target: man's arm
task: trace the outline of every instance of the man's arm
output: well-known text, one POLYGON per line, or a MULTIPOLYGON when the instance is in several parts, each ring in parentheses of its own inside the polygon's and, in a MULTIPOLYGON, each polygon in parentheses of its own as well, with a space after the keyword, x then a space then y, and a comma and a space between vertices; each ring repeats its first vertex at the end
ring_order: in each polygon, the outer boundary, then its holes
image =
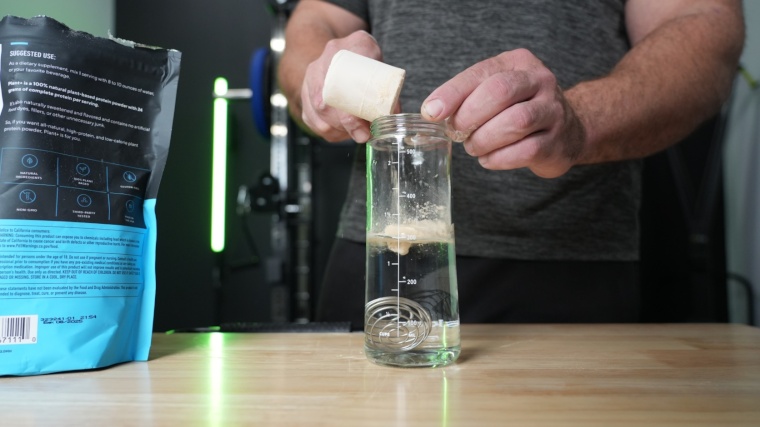
POLYGON ((360 18, 348 11, 330 3, 316 0, 300 0, 288 21, 285 33, 286 39, 286 46, 278 68, 278 79, 280 87, 288 100, 291 114, 297 121, 301 121, 313 131, 328 141, 339 141, 347 139, 354 134, 365 141, 369 136, 368 124, 359 119, 324 105, 321 94, 325 76, 333 55, 341 49, 347 49, 379 60, 382 55, 373 37, 365 32, 367 24, 360 18))
POLYGON ((510 169, 528 167, 539 176, 554 177, 562 175, 575 165, 639 158, 659 151, 680 140, 718 110, 729 94, 744 40, 744 26, 740 0, 628 0, 626 4, 626 22, 633 47, 609 75, 596 80, 581 83, 566 91, 560 89, 553 74, 530 52, 523 50, 507 52, 474 65, 435 90, 422 105, 422 114, 431 119, 438 120, 451 116, 451 126, 460 131, 474 130, 463 146, 487 169, 510 169))
POLYGON ((626 4, 626 25, 633 48, 606 78, 580 84, 566 92, 567 98, 584 124, 586 131, 586 146, 576 163, 593 163, 643 157, 661 150, 684 138, 701 123, 716 113, 729 96, 744 42, 744 25, 741 0, 628 0, 626 4))

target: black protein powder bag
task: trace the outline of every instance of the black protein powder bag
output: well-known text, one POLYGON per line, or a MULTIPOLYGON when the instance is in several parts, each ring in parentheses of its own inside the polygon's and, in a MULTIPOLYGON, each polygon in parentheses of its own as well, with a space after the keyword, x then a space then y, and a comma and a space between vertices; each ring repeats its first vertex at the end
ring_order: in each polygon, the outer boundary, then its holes
POLYGON ((149 47, 114 39, 101 38, 73 30, 48 17, 23 18, 7 16, 0 21, 0 245, 0 375, 27 375, 103 367, 132 360, 147 360, 151 340, 155 295, 156 198, 169 147, 181 56, 179 51, 149 47))

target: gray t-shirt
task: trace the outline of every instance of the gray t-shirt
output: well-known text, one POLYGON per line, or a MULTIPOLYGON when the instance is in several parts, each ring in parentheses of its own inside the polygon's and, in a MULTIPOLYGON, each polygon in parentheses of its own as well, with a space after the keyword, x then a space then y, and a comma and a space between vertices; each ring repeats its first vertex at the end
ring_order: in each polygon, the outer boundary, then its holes
MULTIPOLYGON (((402 112, 419 112, 423 100, 438 86, 473 64, 508 50, 527 48, 555 73, 562 88, 568 88, 581 81, 597 78, 607 74, 629 49, 624 23, 624 0, 476 0, 472 1, 450 0, 329 0, 366 20, 382 50, 384 62, 407 70, 401 96, 402 112)), ((452 158, 452 214, 458 255, 531 260, 602 260, 629 261, 638 259, 641 160, 575 167, 562 177, 551 179, 538 178, 530 170, 492 171, 482 168, 476 159, 465 153, 461 144, 454 144, 452 158)), ((337 236, 362 242, 365 238, 366 192, 365 147, 360 144, 337 236)))

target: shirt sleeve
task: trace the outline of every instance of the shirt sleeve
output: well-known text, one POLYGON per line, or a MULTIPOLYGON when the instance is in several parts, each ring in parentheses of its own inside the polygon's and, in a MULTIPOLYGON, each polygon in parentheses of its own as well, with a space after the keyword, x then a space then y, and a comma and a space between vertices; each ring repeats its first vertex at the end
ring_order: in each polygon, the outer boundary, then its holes
POLYGON ((323 0, 336 5, 347 10, 362 19, 369 24, 369 19, 368 4, 366 0, 323 0))

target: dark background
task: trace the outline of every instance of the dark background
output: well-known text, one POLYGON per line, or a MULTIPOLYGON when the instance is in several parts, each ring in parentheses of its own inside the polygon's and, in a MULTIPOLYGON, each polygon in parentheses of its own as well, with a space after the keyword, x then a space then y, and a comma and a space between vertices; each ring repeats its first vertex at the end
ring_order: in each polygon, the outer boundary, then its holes
MULTIPOLYGON (((118 0, 116 4, 116 37, 182 51, 182 59, 170 153, 157 200, 158 233, 157 252, 157 291, 154 329, 158 331, 177 328, 203 327, 226 322, 266 322, 271 320, 271 275, 278 276, 277 267, 268 266, 266 258, 270 250, 270 233, 274 213, 254 212, 244 220, 236 214, 236 195, 240 185, 253 186, 270 168, 270 143, 253 124, 251 103, 247 101, 230 102, 230 110, 227 209, 227 249, 221 257, 210 250, 210 201, 213 103, 213 84, 216 77, 228 78, 230 88, 249 88, 250 61, 255 51, 269 46, 276 15, 270 2, 262 0, 226 0, 213 2, 196 0, 118 0), (261 260, 252 266, 254 252, 243 231, 242 220, 247 222, 261 260)), ((313 160, 314 221, 311 249, 313 254, 312 287, 315 293, 334 233, 336 221, 345 191, 345 179, 353 154, 354 146, 329 144, 313 141, 309 150, 313 160)))
MULTIPOLYGON (((209 246, 213 82, 217 76, 226 76, 232 89, 248 87, 249 62, 255 50, 268 46, 275 21, 270 2, 262 0, 226 0, 214 2, 195 0, 116 0, 116 36, 183 52, 171 149, 157 204, 158 222, 156 330, 207 326, 240 321, 268 322, 273 319, 271 277, 277 273, 264 262, 248 266, 254 253, 243 232, 242 221, 247 221, 260 257, 265 259, 270 250, 271 213, 255 213, 242 220, 235 213, 235 197, 239 185, 253 185, 269 167, 269 142, 252 124, 250 102, 231 103, 228 175, 227 249, 222 257, 212 253, 209 246)), ((720 321, 727 320, 722 205, 722 194, 705 184, 716 125, 714 121, 705 125, 674 153, 661 153, 646 160, 642 214, 642 297, 645 322, 720 321), (681 159, 684 171, 674 171, 673 159, 681 159)), ((318 283, 332 239, 354 148, 311 141, 309 151, 313 165, 313 231, 311 237, 312 263, 312 297, 318 290, 318 283)))

